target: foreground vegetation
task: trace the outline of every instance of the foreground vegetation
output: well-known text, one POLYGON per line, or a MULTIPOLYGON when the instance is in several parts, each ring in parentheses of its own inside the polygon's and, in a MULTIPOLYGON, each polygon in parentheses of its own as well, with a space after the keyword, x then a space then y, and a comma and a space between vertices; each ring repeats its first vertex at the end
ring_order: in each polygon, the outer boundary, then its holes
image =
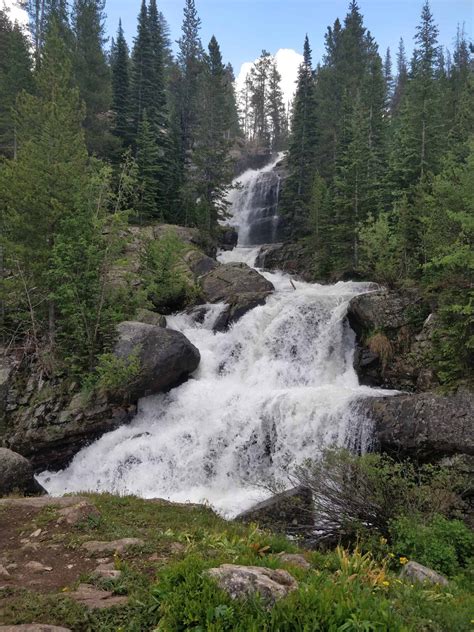
MULTIPOLYGON (((0 618, 7 623, 27 623, 32 621, 63 625, 75 631, 118 631, 143 632, 147 630, 182 631, 300 631, 329 630, 345 632, 400 631, 448 632, 470 630, 472 626, 474 536, 462 521, 455 518, 462 488, 459 478, 449 502, 446 490, 441 494, 440 480, 447 474, 442 468, 418 478, 404 475, 412 467, 379 457, 364 457, 361 461, 344 454, 332 453, 326 457, 326 463, 338 461, 345 468, 348 460, 366 474, 364 489, 369 489, 368 479, 372 480, 372 494, 367 495, 366 517, 372 514, 384 482, 386 503, 379 515, 387 511, 389 497, 395 498, 394 509, 383 524, 361 525, 362 514, 347 517, 346 523, 360 526, 343 545, 313 551, 302 548, 303 543, 261 530, 257 526, 224 521, 206 507, 176 505, 108 495, 88 495, 101 514, 68 529, 53 529, 49 543, 76 552, 84 541, 137 537, 145 543, 114 557, 116 568, 123 572, 115 583, 88 575, 77 578, 129 597, 128 605, 103 611, 88 611, 67 596, 75 585, 65 586, 56 594, 36 594, 31 588, 12 591, 4 588, 0 594, 0 618), (257 597, 234 601, 203 572, 222 563, 250 565, 287 569, 299 583, 299 589, 270 608, 257 597), (414 559, 444 573, 450 579, 447 587, 417 584, 399 577, 400 571, 409 559, 414 559), (301 552, 311 567, 304 569, 284 562, 277 556, 281 552, 301 552), (435 498, 435 507, 428 506, 428 498, 435 498), (373 460, 385 459, 383 468, 373 460)), ((27 532, 39 526, 47 531, 56 519, 55 510, 46 508, 28 524, 19 525, 17 530, 27 532)))

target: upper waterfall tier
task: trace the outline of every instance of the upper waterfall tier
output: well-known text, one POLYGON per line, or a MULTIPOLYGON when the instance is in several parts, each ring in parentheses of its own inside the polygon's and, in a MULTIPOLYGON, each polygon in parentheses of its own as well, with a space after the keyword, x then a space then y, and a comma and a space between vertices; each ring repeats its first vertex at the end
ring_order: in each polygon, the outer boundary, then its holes
POLYGON ((258 170, 248 170, 233 181, 237 187, 230 192, 228 199, 231 205, 230 211, 232 216, 232 223, 239 227, 239 246, 248 246, 272 243, 278 240, 280 223, 278 210, 280 191, 280 177, 275 168, 285 154, 279 153, 268 165, 258 170))

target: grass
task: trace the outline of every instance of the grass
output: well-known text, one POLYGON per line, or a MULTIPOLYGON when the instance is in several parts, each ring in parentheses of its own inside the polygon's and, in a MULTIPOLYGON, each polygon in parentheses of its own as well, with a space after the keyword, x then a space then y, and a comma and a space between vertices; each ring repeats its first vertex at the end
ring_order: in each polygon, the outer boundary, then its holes
MULTIPOLYGON (((99 519, 87 520, 64 533, 55 534, 67 547, 77 549, 86 540, 108 540, 130 537, 142 538, 146 544, 114 558, 116 567, 123 572, 118 582, 105 581, 86 575, 77 579, 129 596, 128 606, 102 611, 88 611, 67 596, 74 585, 57 594, 41 595, 24 589, 18 592, 0 591, 0 619, 5 625, 36 622, 64 626, 76 632, 145 632, 149 630, 209 632, 310 632, 314 631, 363 632, 461 632, 472 630, 473 597, 462 583, 453 581, 447 589, 409 584, 398 579, 399 561, 389 556, 380 559, 359 551, 303 552, 312 566, 308 571, 284 563, 276 556, 279 551, 298 551, 295 543, 252 526, 226 522, 204 507, 171 505, 112 495, 89 495, 101 514, 99 519), (287 569, 299 581, 299 589, 270 610, 258 599, 234 601, 217 587, 203 571, 222 563, 248 564, 287 569)), ((38 517, 42 525, 54 519, 54 512, 44 510, 38 517)))

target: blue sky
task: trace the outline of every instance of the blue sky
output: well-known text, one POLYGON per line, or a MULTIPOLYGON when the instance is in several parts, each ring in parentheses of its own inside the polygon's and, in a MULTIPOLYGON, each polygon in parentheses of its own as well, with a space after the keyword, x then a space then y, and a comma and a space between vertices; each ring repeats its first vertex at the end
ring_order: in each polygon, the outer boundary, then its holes
MULTIPOLYGON (((315 61, 319 60, 323 52, 323 38, 327 26, 333 23, 336 17, 344 18, 349 0, 196 0, 196 5, 202 21, 202 39, 206 44, 214 33, 220 43, 225 60, 231 62, 237 72, 243 62, 255 59, 264 47, 274 54, 279 48, 293 48, 300 53, 305 33, 309 34, 315 61)), ((400 36, 404 38, 407 50, 411 51, 413 37, 420 13, 422 0, 358 0, 366 27, 372 32, 382 51, 388 46, 395 50, 400 36)), ((474 0, 431 0, 432 10, 440 29, 440 43, 451 48, 458 23, 465 23, 467 35, 472 38, 474 30, 474 0)), ((110 35, 114 35, 120 16, 123 22, 127 38, 131 42, 135 33, 137 16, 141 0, 107 0, 106 12, 108 16, 107 25, 110 35)), ((179 37, 184 0, 158 0, 159 8, 167 18, 174 41, 179 37)))

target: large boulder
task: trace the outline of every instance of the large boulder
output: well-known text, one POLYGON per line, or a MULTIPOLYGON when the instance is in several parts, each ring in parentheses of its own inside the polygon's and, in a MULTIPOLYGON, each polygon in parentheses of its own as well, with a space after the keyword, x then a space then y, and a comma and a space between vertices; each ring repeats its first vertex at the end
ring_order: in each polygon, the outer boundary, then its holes
POLYGON ((39 495, 47 493, 35 479, 33 473, 33 469, 29 461, 19 454, 5 448, 0 448, 0 496, 5 496, 14 492, 29 495, 39 495))
POLYGON ((200 283, 205 299, 210 303, 217 303, 224 302, 229 306, 221 315, 215 325, 215 329, 221 331, 226 329, 231 323, 235 322, 251 309, 264 303, 269 294, 273 293, 274 285, 256 271, 243 263, 230 263, 221 265, 200 278, 200 283))
POLYGON ((251 566, 245 566, 229 564, 224 564, 219 567, 208 569, 207 574, 216 581, 219 587, 228 593, 232 599, 242 599, 252 597, 257 593, 266 604, 271 605, 278 600, 285 597, 290 593, 298 588, 298 583, 286 570, 251 566))
POLYGON ((276 531, 295 535, 305 533, 314 529, 314 510, 311 491, 302 485, 275 495, 266 500, 259 503, 238 515, 236 519, 246 523, 257 523, 263 527, 276 531))
POLYGON ((295 277, 308 282, 314 282, 313 263, 314 253, 304 242, 287 242, 283 243, 275 243, 262 246, 256 260, 256 267, 270 271, 278 270, 291 274, 295 277))
POLYGON ((448 586, 449 583, 447 578, 433 570, 414 561, 409 561, 403 568, 400 574, 400 577, 411 582, 425 583, 444 586, 448 586))
POLYGON ((127 361, 135 357, 139 363, 139 373, 133 377, 131 384, 127 385, 127 396, 131 401, 135 401, 143 397, 168 390, 185 379, 198 367, 200 360, 200 354, 197 348, 180 332, 133 321, 125 321, 118 326, 118 338, 113 352, 116 358, 127 361))
POLYGON ((349 304, 347 316, 349 324, 355 332, 357 344, 354 359, 354 367, 362 384, 400 390, 421 392, 435 388, 439 384, 435 374, 430 365, 430 355, 432 348, 432 339, 436 324, 436 314, 430 314, 430 308, 419 291, 414 289, 409 291, 380 290, 354 297, 349 304))
POLYGON ((199 250, 191 249, 185 253, 183 259, 195 278, 197 279, 203 275, 219 267, 219 263, 215 259, 208 256, 199 250))
POLYGON ((374 447, 379 450, 398 455, 429 461, 456 454, 474 455, 474 399, 471 392, 462 390, 453 395, 443 396, 432 393, 411 394, 367 399, 359 404, 358 411, 374 422, 374 447))

